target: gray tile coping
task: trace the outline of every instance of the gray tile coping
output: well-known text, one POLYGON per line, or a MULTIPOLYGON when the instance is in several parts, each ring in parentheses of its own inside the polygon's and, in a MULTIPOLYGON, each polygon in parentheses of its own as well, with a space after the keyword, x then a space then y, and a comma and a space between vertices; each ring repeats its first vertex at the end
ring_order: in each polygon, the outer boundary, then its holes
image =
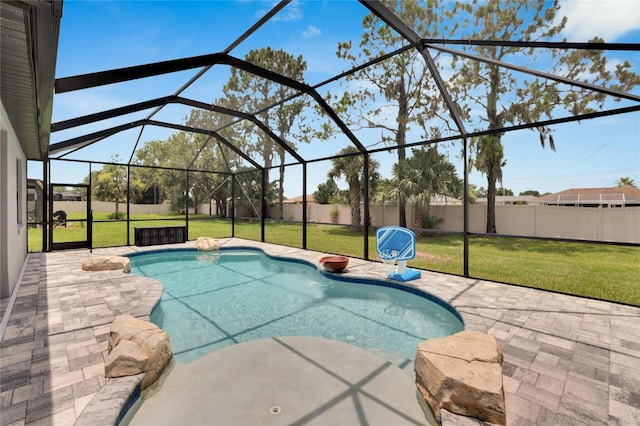
MULTIPOLYGON (((506 353, 503 370, 508 424, 640 424, 640 308, 485 281, 423 271, 422 278, 405 284, 434 295, 454 306, 462 316, 466 328, 487 332, 497 338, 506 353)), ((146 319, 162 294, 161 284, 147 278, 124 274, 120 271, 86 272, 81 270, 81 260, 89 256, 118 255, 161 248, 193 247, 195 242, 163 247, 122 247, 101 249, 29 254, 13 304, 3 298, 0 306, 11 315, 3 319, 0 346, 0 425, 26 425, 114 424, 141 378, 105 379, 104 371, 109 326, 116 315, 129 314, 146 319)), ((246 246, 260 248, 272 255, 304 259, 316 265, 323 253, 233 238, 220 240, 225 247, 246 246)), ((385 275, 385 265, 351 258, 347 275, 382 280, 385 275)), ((442 417, 456 424, 456 416, 442 417)))

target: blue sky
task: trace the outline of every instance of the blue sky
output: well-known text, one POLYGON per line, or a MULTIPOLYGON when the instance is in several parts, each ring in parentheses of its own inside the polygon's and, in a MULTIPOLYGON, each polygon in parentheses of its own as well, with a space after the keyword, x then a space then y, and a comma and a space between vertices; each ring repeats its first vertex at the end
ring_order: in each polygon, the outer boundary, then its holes
MULTIPOLYGON (((241 0, 233 1, 80 1, 67 0, 64 4, 57 68, 57 78, 105 70, 222 51, 273 6, 272 2, 241 0)), ((527 130, 504 137, 506 164, 503 170, 504 186, 518 192, 533 188, 542 192, 554 192, 573 187, 611 187, 619 177, 630 177, 640 184, 640 113, 635 113, 557 127, 554 135, 557 151, 541 148, 537 134, 527 130)), ((295 1, 230 54, 242 58, 250 49, 270 46, 297 55, 303 55, 309 66, 304 79, 312 84, 322 81, 347 68, 335 55, 338 42, 352 39, 356 45, 360 40, 361 22, 367 10, 356 1, 295 1)), ((640 43, 640 3, 632 0, 604 1, 577 0, 563 3, 563 10, 568 17, 567 31, 560 36, 572 41, 585 41, 597 34, 609 41, 640 43)), ((197 71, 187 71, 171 75, 57 95, 54 100, 53 122, 172 94, 197 71)), ((107 161, 115 152, 127 158, 140 129, 114 136, 105 143, 80 151, 76 157, 107 161)), ((229 76, 224 66, 215 68, 185 94, 192 98, 210 102, 221 95, 220 89, 229 76)), ((72 183, 81 180, 88 172, 82 165, 53 166, 54 180, 72 183)), ((83 133, 132 120, 124 119, 54 134, 51 142, 57 142, 83 133)), ((326 180, 327 162, 310 166, 308 189, 312 193, 318 184, 326 180)), ((297 167, 289 172, 285 186, 285 196, 292 197, 302 193, 299 171, 297 167)), ((343 138, 331 148, 318 144, 300 149, 326 157, 347 143, 343 138)), ((636 65, 635 72, 640 73, 640 54, 618 53, 608 54, 611 64, 628 59, 636 65)), ((174 107, 163 112, 165 121, 183 121, 189 109, 174 107)), ((165 139, 170 133, 167 129, 147 128, 141 140, 165 139)), ((389 175, 393 156, 380 154, 375 157, 382 165, 382 175, 389 175)), ((376 143, 377 134, 362 131, 359 135, 365 145, 376 143)), ((477 172, 472 172, 469 183, 486 187, 486 179, 477 172)), ((450 147, 447 153, 460 170, 459 147, 450 147)))

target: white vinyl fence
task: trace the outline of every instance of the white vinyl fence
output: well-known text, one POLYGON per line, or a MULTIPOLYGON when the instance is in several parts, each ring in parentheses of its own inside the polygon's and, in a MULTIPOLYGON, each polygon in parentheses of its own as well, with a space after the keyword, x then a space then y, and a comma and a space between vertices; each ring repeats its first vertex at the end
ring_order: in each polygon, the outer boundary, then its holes
MULTIPOLYGON (((498 233, 503 234, 540 237, 581 239, 605 241, 640 243, 640 207, 593 208, 583 207, 533 205, 496 205, 496 222, 498 233)), ((350 207, 346 205, 326 205, 308 204, 307 209, 307 222, 350 225, 350 207)), ((430 215, 444 219, 439 226, 440 230, 463 232, 463 205, 431 205, 430 215)), ((371 205, 370 209, 371 225, 375 227, 390 225, 398 225, 398 206, 371 205)), ((486 205, 469 205, 469 232, 484 232, 486 227, 486 205)), ((131 214, 170 214, 171 210, 169 204, 153 205, 130 205, 131 214)), ((302 221, 302 204, 285 204, 283 218, 287 221, 302 221)), ((85 203, 76 201, 55 201, 54 210, 64 210, 68 212, 79 212, 86 208, 85 203)), ((94 211, 115 212, 115 203, 94 201, 92 207, 94 211)), ((413 206, 407 206, 406 211, 407 223, 411 226, 413 219, 413 206)), ((207 214, 209 210, 208 204, 202 204, 199 211, 207 214)), ((126 204, 122 203, 119 211, 126 211, 126 204)), ((271 216, 275 217, 274 209, 271 216)))
MULTIPOLYGON (((130 204, 130 214, 157 214, 162 215, 172 213, 170 204, 130 204)), ((82 212, 86 210, 86 202, 80 201, 54 201, 54 211, 61 210, 68 212, 82 212)), ((98 212, 115 212, 115 202, 92 201, 91 206, 93 211, 98 212)), ((119 203, 119 211, 126 212, 126 203, 119 203)))
MULTIPOLYGON (((529 205, 496 205, 496 222, 498 233, 513 235, 559 238, 584 239, 591 240, 640 243, 640 207, 607 208, 603 207, 594 208, 561 206, 529 205)), ((309 204, 307 208, 307 218, 308 222, 350 224, 350 207, 345 205, 321 205, 309 204), (331 210, 338 211, 337 220, 332 220, 331 210)), ((437 229, 441 230, 463 232, 463 205, 432 205, 430 214, 443 220, 437 229)), ((388 225, 398 225, 398 206, 386 206, 370 205, 371 225, 377 227, 388 225)), ((469 205, 469 231, 483 233, 486 229, 486 205, 469 205)), ((289 204, 284 207, 284 220, 302 221, 302 204, 289 204)), ((407 224, 411 226, 413 219, 413 206, 407 206, 406 211, 407 224)))

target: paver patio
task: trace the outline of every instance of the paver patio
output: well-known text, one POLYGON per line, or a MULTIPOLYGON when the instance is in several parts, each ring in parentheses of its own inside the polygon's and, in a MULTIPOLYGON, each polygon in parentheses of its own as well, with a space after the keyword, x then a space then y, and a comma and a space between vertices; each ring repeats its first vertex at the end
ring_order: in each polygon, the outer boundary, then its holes
MULTIPOLYGON (((508 424, 568 425, 592 424, 640 424, 640 308, 564 295, 520 287, 423 271, 421 279, 407 283, 441 298, 455 307, 462 315, 466 328, 488 332, 499 340, 504 351, 503 373, 508 424)), ((109 327, 116 315, 127 314, 147 318, 161 294, 161 285, 151 279, 125 274, 121 271, 87 272, 81 270, 81 260, 89 256, 131 253, 149 248, 120 247, 103 249, 30 254, 20 284, 0 345, 0 425, 70 425, 90 414, 95 425, 114 422, 137 379, 105 379, 104 372, 109 327)), ((258 246, 270 254, 301 258, 316 264, 322 253, 238 239, 220 239, 224 246, 258 246)), ((368 278, 383 278, 385 268, 381 263, 352 258, 347 273, 368 278)), ((1 313, 7 309, 8 301, 2 300, 1 313)), ((194 247, 194 242, 170 247, 194 247)), ((410 372, 410 362, 398 362, 410 372)))

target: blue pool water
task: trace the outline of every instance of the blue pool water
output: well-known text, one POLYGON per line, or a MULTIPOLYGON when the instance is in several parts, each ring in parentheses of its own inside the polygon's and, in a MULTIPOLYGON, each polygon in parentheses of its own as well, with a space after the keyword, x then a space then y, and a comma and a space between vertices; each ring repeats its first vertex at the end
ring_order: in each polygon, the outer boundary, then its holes
POLYGON ((151 277, 163 283, 164 291, 161 301, 152 312, 151 320, 168 333, 176 360, 182 363, 188 363, 217 349, 238 343, 267 337, 288 336, 318 336, 350 343, 379 354, 388 359, 414 359, 417 344, 426 339, 453 334, 463 329, 462 321, 452 308, 439 301, 372 281, 367 282, 348 280, 343 276, 336 280, 306 263, 271 258, 260 251, 248 249, 224 249, 219 252, 200 252, 193 250, 173 250, 131 255, 132 273, 151 277))

